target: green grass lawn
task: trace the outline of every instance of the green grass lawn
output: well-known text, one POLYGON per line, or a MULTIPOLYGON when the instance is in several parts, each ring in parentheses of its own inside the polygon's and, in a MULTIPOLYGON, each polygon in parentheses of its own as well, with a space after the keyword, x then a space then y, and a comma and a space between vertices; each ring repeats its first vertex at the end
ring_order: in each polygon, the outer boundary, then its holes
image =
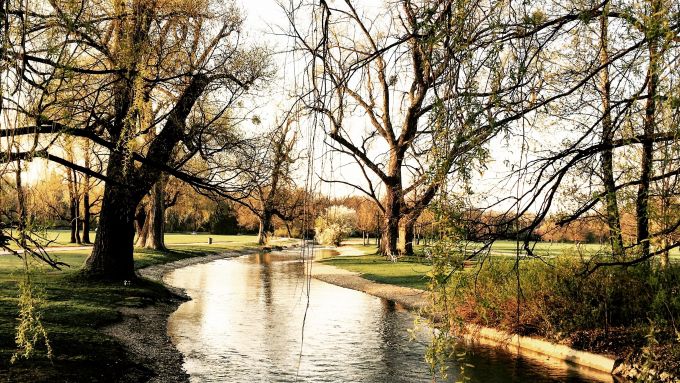
POLYGON ((401 260, 395 263, 388 261, 384 257, 377 255, 362 255, 364 256, 344 257, 334 257, 320 261, 320 262, 353 271, 361 273, 362 277, 376 282, 403 286, 421 289, 425 289, 428 281, 425 274, 430 270, 430 266, 417 260, 401 260))
MULTIPOLYGON (((165 239, 166 245, 183 244, 208 243, 210 237, 213 239, 213 243, 227 243, 237 244, 253 242, 257 239, 252 235, 220 235, 205 233, 165 233, 165 239)), ((37 233, 37 238, 42 245, 49 247, 72 246, 82 246, 75 243, 70 243, 70 230, 51 229, 37 233)), ((97 234, 93 230, 90 234, 90 239, 93 243, 97 234)), ((16 249, 15 245, 10 246, 16 249)))
MULTIPOLYGON (((377 282, 397 285, 422 289, 426 289, 428 279, 426 275, 430 268, 429 262, 422 256, 426 248, 422 245, 416 246, 414 250, 417 256, 413 257, 401 258, 398 262, 394 263, 377 254, 377 249, 375 245, 363 246, 360 239, 355 238, 348 241, 350 246, 360 249, 366 254, 362 256, 337 256, 322 260, 321 262, 348 270, 361 273, 364 278, 377 282)), ((536 254, 544 256, 567 256, 581 253, 585 256, 591 256, 602 250, 600 244, 588 244, 576 245, 572 243, 558 243, 540 242, 535 245, 534 250, 536 254)), ((516 254, 516 241, 497 241, 493 244, 490 255, 496 259, 505 259, 516 254)), ((680 256, 679 249, 674 249, 670 256, 677 260, 680 256)))
MULTIPOLYGON (((40 352, 31 360, 20 360, 11 366, 9 361, 16 348, 14 338, 18 314, 18 283, 25 277, 22 259, 8 255, 0 256, 0 381, 75 381, 102 382, 115 381, 125 372, 132 368, 138 368, 142 375, 145 368, 133 365, 120 345, 112 338, 102 333, 100 328, 121 319, 117 309, 121 306, 143 306, 169 298, 169 293, 163 286, 153 282, 141 280, 130 286, 123 286, 119 283, 103 283, 84 280, 78 272, 91 249, 53 252, 52 255, 72 266, 61 271, 52 270, 33 261, 30 276, 37 293, 44 298, 41 314, 54 352, 54 359, 50 362, 43 353, 44 345, 39 345, 40 352)), ((135 264, 136 268, 212 253, 256 247, 256 236, 213 236, 220 238, 214 245, 207 245, 207 235, 189 236, 199 242, 205 239, 205 245, 183 246, 173 244, 185 242, 184 235, 169 234, 166 238, 170 251, 165 252, 137 249, 135 253, 135 264)))

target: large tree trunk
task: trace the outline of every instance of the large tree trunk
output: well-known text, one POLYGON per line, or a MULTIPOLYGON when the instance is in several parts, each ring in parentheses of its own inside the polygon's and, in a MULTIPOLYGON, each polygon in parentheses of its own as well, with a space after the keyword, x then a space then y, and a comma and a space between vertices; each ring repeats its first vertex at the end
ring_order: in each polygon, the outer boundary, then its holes
POLYGON ((269 235, 272 231, 272 212, 265 211, 260 218, 260 223, 258 235, 258 245, 264 245, 268 243, 269 235))
POLYGON ((145 242, 143 246, 148 249, 161 250, 166 250, 164 239, 164 185, 163 178, 162 176, 152 189, 150 198, 151 202, 149 208, 145 226, 147 227, 145 242))
POLYGON ((414 224, 415 220, 408 216, 405 216, 400 222, 399 228, 398 251, 403 255, 407 255, 409 256, 414 254, 413 250, 414 232, 414 224))
MULTIPOLYGON (((133 257, 135 228, 134 223, 136 209, 142 198, 160 178, 161 174, 157 168, 148 164, 143 164, 137 169, 123 153, 110 152, 106 175, 114 182, 106 182, 100 217, 100 223, 92 254, 86 261, 83 269, 84 273, 96 278, 118 280, 135 278, 133 257)), ((173 149, 182 138, 186 119, 196 101, 210 82, 207 76, 199 74, 193 76, 189 85, 184 91, 167 119, 165 126, 149 145, 146 157, 150 160, 159 164, 167 164, 173 154, 173 149)), ((111 134, 115 137, 121 137, 131 97, 131 82, 127 81, 116 95, 116 120, 113 125, 115 128, 111 134)))
POLYGON ((401 185, 391 186, 386 188, 384 222, 384 227, 380 247, 382 255, 395 260, 398 255, 398 240, 399 224, 401 209, 401 197, 400 199, 401 185))
POLYGON ((98 229, 92 254, 88 257, 82 271, 87 275, 95 278, 113 280, 131 280, 135 278, 133 256, 134 224, 134 214, 139 201, 127 187, 107 184, 105 190, 102 203, 98 229))

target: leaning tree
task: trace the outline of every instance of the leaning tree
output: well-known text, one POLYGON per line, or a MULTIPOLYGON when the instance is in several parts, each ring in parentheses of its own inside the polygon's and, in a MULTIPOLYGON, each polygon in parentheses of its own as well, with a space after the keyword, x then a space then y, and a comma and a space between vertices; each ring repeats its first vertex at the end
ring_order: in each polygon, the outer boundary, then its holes
POLYGON ((240 40, 243 18, 233 4, 214 1, 183 2, 169 1, 116 0, 112 2, 59 2, 19 4, 27 8, 8 9, 7 13, 22 15, 26 27, 10 33, 22 33, 20 49, 3 50, 2 62, 13 62, 24 71, 14 79, 15 93, 3 95, 3 112, 19 116, 14 124, 2 127, 1 137, 18 137, 21 144, 14 150, 3 152, 0 161, 41 158, 69 167, 83 174, 104 180, 105 186, 94 249, 84 266, 84 272, 94 277, 114 279, 134 279, 133 257, 134 217, 137 206, 165 172, 196 186, 235 198, 240 190, 230 187, 237 178, 229 167, 220 167, 221 156, 214 156, 237 144, 221 132, 225 128, 221 122, 225 113, 239 113, 239 99, 270 73, 264 48, 244 47, 240 40), (108 152, 105 171, 97 172, 68 160, 52 144, 60 134, 88 139, 91 144, 108 152), (210 104, 210 114, 195 118, 197 103, 210 104), (205 166, 189 170, 185 165, 198 156, 205 166))

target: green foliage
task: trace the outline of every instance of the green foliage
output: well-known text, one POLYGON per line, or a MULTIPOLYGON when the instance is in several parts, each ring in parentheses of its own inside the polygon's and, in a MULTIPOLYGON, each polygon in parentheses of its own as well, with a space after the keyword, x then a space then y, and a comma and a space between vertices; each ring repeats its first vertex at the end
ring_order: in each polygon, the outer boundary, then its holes
POLYGON ((649 263, 627 268, 601 268, 588 275, 581 274, 584 266, 581 260, 569 257, 558 257, 548 262, 535 259, 522 259, 517 262, 512 258, 487 260, 479 267, 455 273, 444 288, 449 311, 462 320, 500 328, 519 333, 557 336, 575 331, 646 325, 648 318, 658 323, 668 325, 680 317, 680 299, 677 292, 680 279, 680 267, 673 267, 668 270, 660 270, 649 263))
POLYGON ((349 236, 356 225, 356 212, 344 206, 337 205, 330 207, 320 216, 315 220, 315 228, 317 240, 324 245, 328 245, 339 246, 343 240, 349 236))
POLYGON ((44 301, 41 295, 30 283, 30 279, 28 277, 19 283, 19 314, 15 337, 17 351, 11 356, 11 363, 15 363, 18 358, 30 359, 35 353, 37 345, 39 341, 43 341, 45 346, 47 356, 50 360, 53 355, 52 349, 47 332, 41 320, 41 311, 44 305, 44 301))
POLYGON ((229 205, 223 202, 218 203, 216 208, 211 215, 209 221, 210 227, 210 231, 212 234, 233 235, 238 233, 238 221, 235 210, 229 205))

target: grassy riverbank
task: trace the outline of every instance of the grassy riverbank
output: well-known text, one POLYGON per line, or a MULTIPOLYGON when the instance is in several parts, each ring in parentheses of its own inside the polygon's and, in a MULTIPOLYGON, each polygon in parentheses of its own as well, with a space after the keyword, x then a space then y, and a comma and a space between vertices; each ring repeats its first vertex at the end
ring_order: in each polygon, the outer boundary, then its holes
MULTIPOLYGON (((493 261, 452 273, 447 280, 447 307, 437 308, 456 316, 455 322, 477 324, 523 335, 536 336, 577 349, 618 356, 640 366, 668 372, 680 371, 680 334, 677 327, 680 322, 680 266, 676 252, 671 254, 671 267, 661 270, 655 262, 649 262, 626 268, 616 267, 599 269, 589 274, 583 274, 584 262, 596 256, 601 257, 594 245, 578 249, 572 245, 539 243, 535 248, 546 255, 548 251, 555 255, 542 259, 522 258, 517 267, 510 244, 501 242, 490 251, 493 261), (518 282, 521 287, 520 308, 517 304, 518 282)), ((360 247, 366 254, 359 256, 337 256, 320 262, 359 273, 364 278, 375 282, 422 289, 426 289, 432 267, 425 257, 402 258, 395 264, 375 254, 375 247, 360 247)), ((451 268, 445 266, 440 275, 449 275, 451 268)))
MULTIPOLYGON (((89 249, 52 253, 62 261, 72 266, 62 271, 49 270, 39 265, 32 266, 30 276, 31 284, 42 299, 39 309, 54 355, 52 361, 47 359, 44 344, 39 341, 37 354, 29 360, 19 359, 14 365, 9 362, 16 349, 14 336, 19 312, 19 282, 26 278, 22 262, 19 258, 7 255, 0 256, 0 381, 23 381, 27 382, 44 381, 54 382, 69 381, 116 381, 124 375, 130 376, 130 370, 137 370, 136 376, 145 377, 148 373, 144 366, 139 366, 129 359, 124 349, 114 338, 103 333, 102 328, 120 320, 119 308, 124 307, 142 307, 171 299, 170 292, 158 283, 142 280, 130 286, 108 283, 97 283, 81 279, 78 273, 80 266, 89 253, 89 249)), ((170 235, 165 238, 170 250, 166 252, 139 250, 135 251, 135 267, 140 268, 208 254, 256 247, 255 236, 218 236, 213 245, 207 245, 208 235, 170 235), (205 245, 176 245, 190 241, 194 243, 205 243, 205 245)))
POLYGON ((319 261, 322 263, 359 273, 364 278, 375 282, 395 285, 426 290, 428 279, 426 275, 429 271, 431 267, 426 259, 418 257, 405 258, 396 263, 388 260, 384 257, 376 254, 375 246, 369 246, 353 245, 351 246, 364 252, 364 255, 356 256, 337 256, 319 261))

